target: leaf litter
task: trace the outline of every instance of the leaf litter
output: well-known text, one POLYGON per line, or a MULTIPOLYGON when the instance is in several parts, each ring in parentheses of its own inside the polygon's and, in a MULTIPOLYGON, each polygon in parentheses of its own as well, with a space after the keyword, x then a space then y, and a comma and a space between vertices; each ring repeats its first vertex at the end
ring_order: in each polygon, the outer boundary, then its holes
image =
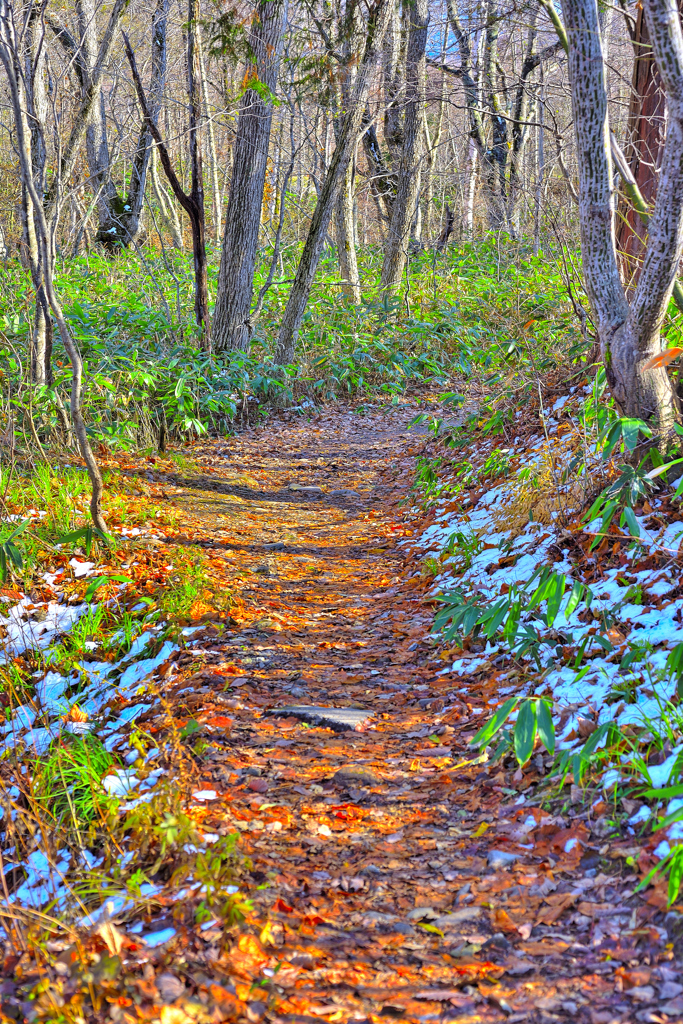
MULTIPOLYGON (((542 801, 534 796, 548 768, 542 757, 517 773, 489 763, 470 743, 511 681, 486 650, 457 658, 446 672, 447 646, 433 630, 435 584, 415 563, 425 548, 425 512, 404 502, 424 440, 407 429, 418 405, 414 400, 386 409, 337 409, 308 420, 285 414, 235 438, 195 446, 195 469, 178 474, 154 465, 146 489, 161 496, 173 526, 160 528, 151 539, 206 559, 214 593, 196 593, 182 629, 168 638, 157 620, 148 623, 125 657, 102 663, 119 680, 98 698, 99 675, 78 696, 121 764, 104 777, 113 803, 100 810, 128 823, 115 851, 82 848, 82 869, 94 879, 91 892, 73 886, 73 863, 36 855, 10 893, 11 851, 3 852, 7 897, 3 1019, 139 1021, 381 1021, 664 1021, 683 1018, 682 989, 675 951, 677 912, 667 912, 660 885, 637 895, 634 884, 650 864, 647 846, 631 841, 604 843, 605 800, 585 809, 579 800, 542 801), (32 908, 42 921, 10 912, 28 872, 35 879, 63 879, 54 892, 33 892, 32 908), (82 906, 81 929, 58 924, 55 914, 75 892, 82 906), (107 893, 96 857, 112 876, 126 862, 128 887, 107 893), (165 801, 158 819, 152 817, 159 792, 165 801), (36 944, 37 923, 51 936, 36 944)), ((136 579, 127 603, 174 587, 167 554, 152 543, 123 564, 136 579)), ((59 711, 59 681, 46 673, 42 691, 59 711)), ((98 675, 91 662, 82 663, 88 680, 98 675)))

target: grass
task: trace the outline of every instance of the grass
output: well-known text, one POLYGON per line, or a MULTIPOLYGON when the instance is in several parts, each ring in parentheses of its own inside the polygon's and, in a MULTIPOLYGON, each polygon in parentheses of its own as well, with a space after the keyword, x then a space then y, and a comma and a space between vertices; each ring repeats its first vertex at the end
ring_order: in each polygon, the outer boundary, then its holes
POLYGON ((104 776, 116 762, 95 735, 71 736, 64 732, 59 740, 55 741, 48 756, 39 760, 33 778, 33 795, 38 813, 52 821, 53 828, 59 826, 79 830, 97 818, 108 798, 102 782, 104 776))

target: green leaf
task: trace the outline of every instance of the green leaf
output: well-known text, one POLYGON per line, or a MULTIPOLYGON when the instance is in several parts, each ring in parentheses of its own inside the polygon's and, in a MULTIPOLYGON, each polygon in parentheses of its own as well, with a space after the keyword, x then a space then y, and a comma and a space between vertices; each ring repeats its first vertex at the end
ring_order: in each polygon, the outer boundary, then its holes
POLYGON ((190 719, 182 729, 180 733, 181 738, 184 739, 188 738, 200 731, 201 731, 201 726, 195 719, 190 719))
POLYGON ((498 710, 491 720, 490 719, 474 737, 470 742, 470 745, 483 747, 487 745, 490 739, 498 732, 514 709, 519 701, 520 697, 512 697, 507 700, 498 710))
POLYGON ((623 511, 622 516, 622 521, 624 518, 628 526, 630 535, 636 538, 640 537, 640 530, 634 510, 630 506, 626 506, 623 511))
MULTIPOLYGON (((683 462, 683 458, 679 458, 670 462, 657 466, 645 475, 649 479, 654 479, 662 474, 666 474, 668 470, 679 463, 683 462)), ((654 457, 656 450, 653 448, 649 454, 653 462, 655 461, 654 457)))
POLYGON ((91 581, 85 593, 85 600, 89 601, 97 590, 106 583, 114 581, 130 584, 134 582, 129 578, 122 575, 113 575, 111 576, 101 576, 96 578, 91 581))
POLYGON ((13 540, 23 533, 31 523, 31 519, 26 519, 13 531, 7 539, 9 540, 13 540))
POLYGON ((639 433, 641 433, 646 437, 652 437, 652 431, 642 420, 626 417, 621 419, 622 435, 625 446, 632 453, 637 446, 639 438, 639 433))
POLYGON ((552 625, 559 611, 565 590, 565 574, 554 574, 547 600, 547 621, 548 627, 552 625))
POLYGON ((678 845, 672 849, 668 866, 669 870, 668 899, 669 907, 673 904, 678 896, 683 878, 683 846, 678 845))
POLYGON ((537 729, 536 705, 534 700, 526 700, 521 706, 514 729, 514 745, 515 755, 520 766, 528 761, 533 751, 537 729))
POLYGON ((581 582, 575 581, 573 585, 570 597, 565 610, 565 617, 568 619, 578 606, 580 601, 583 596, 585 588, 581 582))
POLYGON ((21 569, 23 565, 23 561, 21 553, 17 547, 9 540, 2 545, 9 559, 16 568, 21 569))
POLYGON ((555 731, 552 716, 552 709, 549 701, 542 699, 538 699, 536 708, 538 735, 545 748, 550 755, 553 755, 555 750, 555 731))

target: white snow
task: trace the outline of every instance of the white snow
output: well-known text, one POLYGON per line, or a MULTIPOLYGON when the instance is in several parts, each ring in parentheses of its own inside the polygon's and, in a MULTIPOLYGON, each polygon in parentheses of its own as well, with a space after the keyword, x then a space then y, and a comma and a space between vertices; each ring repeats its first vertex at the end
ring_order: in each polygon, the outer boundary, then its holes
MULTIPOLYGON (((547 605, 523 613, 520 624, 535 628, 542 639, 539 652, 544 675, 535 692, 546 693, 549 687, 558 708, 569 706, 580 710, 571 713, 559 738, 558 747, 581 748, 570 736, 578 731, 578 718, 585 708, 596 709, 598 724, 614 722, 618 727, 637 723, 657 733, 663 708, 674 692, 674 683, 666 678, 665 667, 670 649, 683 641, 683 597, 669 598, 680 584, 678 566, 632 571, 649 554, 677 556, 683 537, 683 523, 663 524, 645 515, 638 517, 641 542, 626 550, 626 564, 604 569, 598 582, 589 582, 593 596, 588 615, 583 600, 568 617, 566 613, 573 580, 583 581, 578 570, 561 551, 561 526, 532 521, 515 529, 502 529, 515 483, 514 475, 488 488, 473 506, 466 503, 456 506, 452 493, 438 499, 434 521, 421 535, 418 546, 422 554, 441 555, 456 532, 484 542, 463 572, 457 560, 451 570, 446 559, 443 572, 434 580, 433 596, 459 586, 468 598, 483 606, 494 602, 516 585, 521 587, 546 566, 567 577, 567 589, 552 627, 573 650, 586 645, 579 667, 571 660, 563 664, 547 641, 549 630, 541 618, 547 605), (604 650, 592 637, 609 639, 608 628, 614 623, 612 650, 604 650), (627 670, 620 667, 622 656, 635 650, 640 654, 627 670)), ((511 654, 500 630, 477 656, 456 656, 450 667, 451 675, 465 677, 478 672, 493 659, 511 654)), ((509 457, 520 456, 520 464, 526 469, 541 462, 546 440, 539 437, 536 442, 507 442, 509 457)), ((659 789, 670 782, 681 747, 676 749, 662 765, 648 767, 645 780, 659 789)), ((603 781, 607 788, 621 777, 621 771, 607 772, 603 781)), ((568 399, 557 399, 552 412, 565 408, 568 399)), ((489 451, 482 446, 476 454, 481 461, 489 451)), ((546 424, 553 445, 556 427, 546 424)), ((587 528, 600 532, 600 518, 587 528)), ((536 587, 531 583, 529 597, 536 587)))

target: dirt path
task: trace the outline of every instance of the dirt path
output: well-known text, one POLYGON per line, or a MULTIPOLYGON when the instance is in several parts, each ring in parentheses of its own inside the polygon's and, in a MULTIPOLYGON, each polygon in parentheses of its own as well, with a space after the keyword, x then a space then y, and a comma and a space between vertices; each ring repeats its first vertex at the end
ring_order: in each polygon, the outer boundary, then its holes
POLYGON ((192 674, 174 685, 176 712, 203 723, 211 744, 201 761, 202 826, 214 834, 241 832, 241 848, 252 864, 246 887, 252 903, 248 927, 230 952, 223 951, 217 926, 197 932, 185 957, 194 970, 224 981, 248 1007, 248 1020, 539 1021, 623 1022, 680 1020, 656 1007, 675 1006, 678 978, 665 931, 651 922, 657 909, 632 900, 627 880, 608 872, 590 832, 591 814, 567 805, 563 817, 529 801, 528 785, 473 761, 468 742, 496 695, 495 682, 468 692, 466 681, 448 674, 428 633, 432 616, 416 562, 406 562, 406 541, 420 524, 401 507, 411 484, 416 439, 406 429, 416 410, 408 405, 388 414, 341 413, 312 423, 297 417, 206 448, 200 476, 189 478, 173 501, 182 511, 190 542, 202 539, 230 589, 243 600, 228 632, 199 642, 192 674), (347 720, 330 725, 301 707, 336 709, 347 720))

